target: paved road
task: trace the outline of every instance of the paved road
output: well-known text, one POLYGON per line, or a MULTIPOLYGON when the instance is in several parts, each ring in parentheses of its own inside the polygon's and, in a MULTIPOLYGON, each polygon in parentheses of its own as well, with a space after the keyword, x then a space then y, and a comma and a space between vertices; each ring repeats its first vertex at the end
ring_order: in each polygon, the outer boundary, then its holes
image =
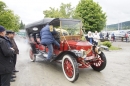
POLYGON ((112 44, 118 46, 122 47, 122 50, 104 52, 107 58, 107 65, 105 69, 103 71, 99 72, 94 71, 91 67, 86 69, 80 69, 80 74, 78 80, 74 83, 69 82, 65 77, 62 71, 61 65, 56 63, 48 63, 44 62, 41 58, 37 58, 37 61, 35 62, 31 62, 29 58, 28 47, 26 43, 18 42, 18 43, 20 50, 20 54, 18 55, 17 70, 21 71, 15 75, 17 75, 16 81, 12 83, 11 82, 11 86, 129 86, 130 84, 130 47, 130 43, 124 43, 126 42, 120 43, 122 42, 116 42, 112 44))

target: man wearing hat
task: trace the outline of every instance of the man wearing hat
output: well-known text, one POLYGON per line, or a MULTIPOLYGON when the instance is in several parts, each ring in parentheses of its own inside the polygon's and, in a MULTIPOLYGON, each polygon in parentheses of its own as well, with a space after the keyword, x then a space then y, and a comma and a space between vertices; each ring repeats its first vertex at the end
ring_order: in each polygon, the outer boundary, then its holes
POLYGON ((14 68, 13 72, 20 72, 15 69, 15 67, 17 58, 17 54, 19 54, 19 50, 16 43, 14 39, 15 33, 13 31, 9 30, 7 30, 6 33, 7 37, 10 39, 12 46, 12 47, 14 50, 14 55, 13 60, 14 64, 14 68))
POLYGON ((11 74, 13 70, 13 63, 12 59, 14 52, 12 48, 10 48, 7 42, 7 39, 5 37, 6 32, 4 27, 2 26, 0 26, 0 86, 10 86, 10 82, 11 74))
MULTIPOLYGON (((13 47, 12 43, 10 39, 11 36, 12 38, 12 35, 13 31, 7 30, 6 33, 6 37, 8 41, 7 42, 10 48, 11 48, 15 51, 13 47)), ((12 74, 11 77, 10 82, 14 82, 16 80, 13 78, 16 78, 15 74, 12 70, 12 74)), ((13 63, 14 65, 14 56, 12 57, 13 63)))

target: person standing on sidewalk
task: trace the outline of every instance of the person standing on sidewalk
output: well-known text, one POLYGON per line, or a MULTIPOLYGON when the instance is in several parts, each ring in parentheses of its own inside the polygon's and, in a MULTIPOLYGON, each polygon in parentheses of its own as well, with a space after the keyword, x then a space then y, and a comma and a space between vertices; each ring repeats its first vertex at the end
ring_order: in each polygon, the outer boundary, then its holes
POLYGON ((126 32, 125 35, 126 42, 128 42, 128 34, 126 32))
POLYGON ((11 74, 13 70, 13 63, 12 59, 14 52, 12 48, 10 48, 7 42, 7 39, 5 37, 6 31, 4 27, 2 26, 0 26, 0 86, 10 86, 10 82, 11 74))
POLYGON ((13 34, 15 32, 8 30, 6 32, 6 38, 9 40, 7 41, 10 46, 10 47, 14 49, 14 56, 13 57, 14 69, 12 72, 12 73, 11 77, 10 82, 14 82, 16 80, 13 78, 16 78, 15 71, 16 58, 15 55, 16 57, 15 53, 16 51, 13 44, 12 40, 13 34))
POLYGON ((91 32, 92 31, 88 31, 88 33, 86 37, 85 35, 86 40, 92 44, 94 44, 93 36, 91 32))
POLYGON ((96 30, 93 36, 95 44, 96 45, 98 45, 99 39, 100 39, 99 35, 97 31, 96 30))
POLYGON ((112 38, 113 42, 116 42, 115 38, 115 34, 113 32, 112 34, 112 38))
POLYGON ((9 34, 10 34, 9 37, 10 40, 12 44, 12 48, 14 49, 14 55, 13 60, 14 64, 14 68, 13 72, 19 72, 19 71, 15 69, 17 58, 17 54, 19 54, 19 50, 16 43, 14 39, 15 33, 12 31, 8 31, 10 30, 6 31, 8 35, 9 34))

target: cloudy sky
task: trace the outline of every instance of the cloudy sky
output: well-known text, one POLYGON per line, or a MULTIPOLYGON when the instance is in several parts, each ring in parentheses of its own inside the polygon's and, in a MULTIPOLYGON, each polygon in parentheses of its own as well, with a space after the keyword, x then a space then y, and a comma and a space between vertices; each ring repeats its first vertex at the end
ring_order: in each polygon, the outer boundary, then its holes
MULTIPOLYGON (((41 19, 44 18, 43 11, 44 10, 46 10, 50 8, 48 7, 53 7, 58 8, 62 2, 65 3, 71 3, 74 8, 77 4, 78 4, 79 0, 3 0, 1 1, 5 2, 8 7, 13 10, 15 14, 19 15, 22 21, 26 24, 31 23, 33 22, 41 19)), ((130 5, 130 0, 94 0, 94 1, 99 3, 99 4, 102 8, 105 13, 106 11, 107 19, 107 24, 114 24, 120 22, 129 21, 130 19, 130 9, 129 11, 130 5)))

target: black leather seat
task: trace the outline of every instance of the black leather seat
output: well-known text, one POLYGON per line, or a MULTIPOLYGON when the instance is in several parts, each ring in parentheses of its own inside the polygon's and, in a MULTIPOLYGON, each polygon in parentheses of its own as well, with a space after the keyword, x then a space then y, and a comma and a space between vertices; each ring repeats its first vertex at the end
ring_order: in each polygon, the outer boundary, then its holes
POLYGON ((29 36, 31 43, 32 43, 36 42, 34 41, 34 37, 33 34, 30 34, 29 36))
POLYGON ((38 42, 39 44, 41 39, 39 34, 37 34, 39 33, 35 34, 37 44, 38 42))
POLYGON ((37 53, 35 46, 35 42, 34 39, 33 34, 31 34, 29 35, 30 41, 30 45, 34 54, 38 54, 37 53))

